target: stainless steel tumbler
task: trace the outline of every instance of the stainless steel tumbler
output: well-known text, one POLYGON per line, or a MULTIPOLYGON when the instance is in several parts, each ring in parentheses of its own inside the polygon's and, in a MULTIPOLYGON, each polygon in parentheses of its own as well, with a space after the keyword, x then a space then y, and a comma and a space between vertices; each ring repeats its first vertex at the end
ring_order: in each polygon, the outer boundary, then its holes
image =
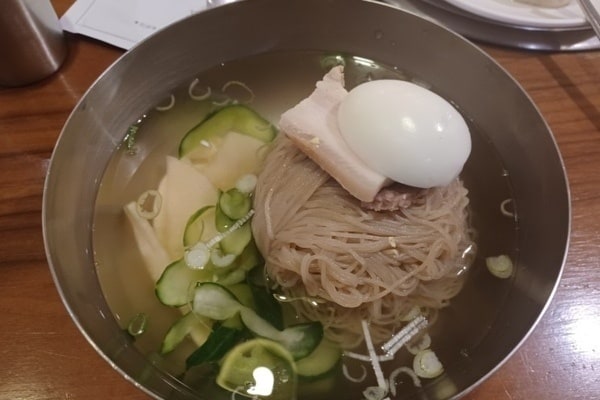
POLYGON ((67 49, 64 36, 56 13, 49 0, 0 0, 0 86, 22 86, 38 81, 49 76, 58 70, 66 57, 67 49))

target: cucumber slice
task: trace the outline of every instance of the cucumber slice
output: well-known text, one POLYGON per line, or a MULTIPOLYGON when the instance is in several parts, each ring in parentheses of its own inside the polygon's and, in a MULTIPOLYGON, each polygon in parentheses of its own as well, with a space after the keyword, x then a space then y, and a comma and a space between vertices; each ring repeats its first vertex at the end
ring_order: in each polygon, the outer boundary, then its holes
POLYGON ((238 258, 238 269, 248 272, 252 270, 256 267, 265 263, 254 241, 252 239, 244 249, 238 258))
POLYGON ((295 360, 301 359, 307 356, 317 347, 323 336, 323 330, 322 325, 318 322, 313 322, 295 325, 289 327, 280 331, 263 319, 258 316, 252 309, 245 308, 240 311, 240 315, 243 323, 251 332, 257 336, 273 340, 281 344, 290 351, 295 360))
POLYGON ((214 236, 215 229, 214 228, 214 223, 215 217, 214 206, 205 206, 196 211, 188 220, 184 229, 183 244, 186 248, 192 246, 208 236, 214 236))
POLYGON ((220 247, 223 253, 228 254, 240 255, 252 239, 252 232, 251 227, 249 223, 246 223, 239 228, 233 231, 226 235, 220 242, 220 247))
POLYGON ((340 361, 342 353, 340 347, 333 342, 325 338, 324 337, 312 353, 296 362, 297 371, 299 376, 310 379, 318 379, 329 373, 340 361))
POLYGON ((228 218, 235 220, 242 218, 250 211, 252 205, 251 200, 248 194, 240 192, 238 189, 234 188, 220 194, 219 200, 219 208, 228 218))
MULTIPOLYGON (((237 229, 227 233, 220 241, 219 245, 224 254, 229 254, 240 255, 252 239, 252 232, 250 224, 246 222, 237 229)), ((237 221, 231 218, 224 213, 221 207, 220 201, 218 201, 215 211, 215 226, 218 232, 223 233, 229 230, 237 221)), ((245 217, 248 213, 247 212, 239 218, 245 217)), ((251 211, 249 207, 247 211, 251 211)))
POLYGON ((320 322, 313 322, 291 326, 283 330, 279 330, 262 318, 252 309, 242 305, 232 293, 224 287, 218 284, 210 282, 199 283, 195 290, 193 304, 193 311, 198 314, 216 320, 223 320, 228 319, 239 313, 243 323, 254 335, 275 341, 284 346, 292 355, 296 359, 300 359, 310 354, 319 344, 323 335, 323 329, 320 322))
POLYGON ((203 343, 208 337, 211 331, 211 321, 192 312, 189 312, 181 317, 170 327, 162 341, 160 352, 162 354, 168 353, 175 349, 185 338, 193 332, 194 334, 194 340, 197 341, 203 337, 203 340, 199 344, 203 343))
MULTIPOLYGON (((282 307, 280 303, 276 300, 271 292, 264 286, 258 286, 254 284, 250 285, 254 302, 256 305, 255 310, 256 308, 258 314, 278 329, 282 329, 284 328, 282 307)), ((254 269, 250 274, 252 275, 256 273, 254 269)), ((259 268, 255 269, 259 271, 259 268)))
POLYGON ((218 201, 215 212, 215 225, 218 232, 224 232, 230 228, 235 222, 235 221, 226 215, 221 209, 218 201))
POLYGON ((236 298, 242 305, 250 308, 254 308, 254 302, 253 295, 251 289, 249 285, 245 283, 239 283, 226 287, 236 298))
POLYGON ((159 300, 165 305, 177 307, 188 304, 193 297, 193 288, 196 283, 210 280, 212 276, 210 271, 189 268, 184 260, 180 259, 168 265, 155 285, 155 293, 159 300))
POLYGON ((244 281, 246 276, 246 272, 240 269, 234 268, 222 274, 217 274, 216 277, 215 282, 226 286, 237 284, 244 281))
MULTIPOLYGON (((320 322, 315 321, 291 326, 281 331, 279 342, 285 346, 292 354, 295 360, 299 360, 307 356, 314 351, 323 338, 323 328, 320 322)), ((245 323, 244 319, 242 318, 243 322, 245 323)))
POLYGON ((209 115, 201 122, 189 131, 184 137, 180 143, 179 150, 179 158, 183 157, 205 141, 209 141, 216 136, 222 136, 231 130, 260 140, 264 142, 271 142, 276 135, 277 130, 271 123, 249 108, 242 105, 232 105, 223 108, 209 115))
POLYGON ((297 376, 294 361, 290 353, 278 343, 264 339, 252 339, 233 348, 225 357, 216 380, 218 385, 230 391, 254 398, 267 398, 271 400, 286 400, 295 398, 297 386, 297 376))
MULTIPOLYGON (((211 281, 230 288, 233 285, 239 284, 245 281, 247 276, 247 273, 262 262, 262 259, 253 241, 249 243, 239 256, 227 255, 235 257, 234 261, 230 265, 218 267, 211 261, 207 263, 204 269, 209 270, 213 273, 211 281)), ((248 305, 235 292, 233 292, 244 305, 248 305)), ((222 251, 218 249, 213 249, 212 251, 218 250, 221 254, 222 251)), ((211 259, 212 261, 212 252, 211 253, 211 259)))
POLYGON ((212 319, 220 321, 228 319, 236 315, 244 306, 238 300, 233 293, 223 286, 212 282, 199 283, 195 290, 192 306, 193 311, 198 314, 212 319))
POLYGON ((204 363, 218 361, 232 348, 239 342, 243 335, 242 331, 237 329, 221 325, 211 332, 205 342, 186 359, 186 367, 187 369, 204 363))
MULTIPOLYGON (((252 295, 250 288, 247 284, 243 283, 238 283, 227 286, 226 284, 219 282, 222 285, 227 287, 235 296, 241 304, 247 307, 254 307, 252 295)), ((239 315, 235 315, 235 316, 224 321, 222 325, 230 328, 234 328, 239 330, 243 330, 244 326, 239 315)))

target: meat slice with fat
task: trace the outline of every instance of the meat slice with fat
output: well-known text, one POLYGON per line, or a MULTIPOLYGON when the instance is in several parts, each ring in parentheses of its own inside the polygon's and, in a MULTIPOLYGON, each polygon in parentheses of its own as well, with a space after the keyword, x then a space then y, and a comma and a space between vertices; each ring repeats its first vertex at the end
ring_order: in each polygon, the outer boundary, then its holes
POLYGON ((408 208, 414 205, 420 205, 424 204, 426 194, 429 189, 416 188, 398 183, 394 183, 391 185, 386 187, 379 191, 372 202, 361 202, 361 206, 365 209, 377 211, 395 211, 408 208))
POLYGON ((341 135, 337 119, 337 113, 339 105, 348 93, 344 87, 343 67, 333 67, 316 85, 316 89, 305 99, 289 110, 282 114, 278 127, 285 133, 296 146, 331 176, 352 195, 363 202, 371 202, 382 187, 388 185, 391 181, 384 176, 370 169, 348 146, 341 135))

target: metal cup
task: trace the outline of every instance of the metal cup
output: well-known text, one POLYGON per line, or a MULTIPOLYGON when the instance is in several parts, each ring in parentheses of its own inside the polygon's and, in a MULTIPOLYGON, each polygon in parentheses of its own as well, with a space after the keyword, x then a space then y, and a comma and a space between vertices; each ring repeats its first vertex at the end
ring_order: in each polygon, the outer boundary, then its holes
POLYGON ((67 51, 65 39, 56 14, 49 0, 2 0, 0 7, 0 86, 23 86, 40 80, 49 76, 57 71, 65 59, 67 51))

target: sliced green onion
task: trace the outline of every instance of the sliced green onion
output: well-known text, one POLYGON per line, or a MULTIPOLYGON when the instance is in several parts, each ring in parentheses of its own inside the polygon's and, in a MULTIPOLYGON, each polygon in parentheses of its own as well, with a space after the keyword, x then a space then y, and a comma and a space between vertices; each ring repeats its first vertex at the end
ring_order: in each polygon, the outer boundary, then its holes
POLYGON ((175 97, 172 93, 170 96, 169 103, 163 106, 157 106, 154 108, 158 111, 166 111, 172 109, 175 104, 175 97))
POLYGON ((420 351, 428 349, 431 345, 431 338, 429 334, 425 333, 422 335, 412 340, 408 343, 406 345, 407 350, 412 354, 415 355, 420 351))
POLYGON ((136 210, 139 216, 145 219, 149 220, 155 218, 159 213, 162 207, 162 197, 158 191, 152 189, 146 191, 140 195, 136 202, 136 210))
POLYGON ((503 215, 508 217, 513 218, 516 220, 516 216, 514 212, 514 211, 509 210, 508 206, 510 203, 511 207, 509 208, 513 208, 512 205, 512 200, 513 199, 509 198, 501 202, 500 206, 500 210, 503 215))
POLYGON ((131 336, 135 337, 140 335, 144 333, 146 329, 147 325, 147 315, 144 313, 138 313, 132 317, 128 324, 127 331, 131 336))
POLYGON ((232 264, 236 260, 237 255, 233 254, 228 254, 224 255, 219 248, 213 248, 210 252, 210 260, 213 265, 217 267, 226 267, 232 264))
POLYGON ((422 387, 421 382, 419 378, 414 371, 408 367, 399 367, 390 373, 389 380, 390 388, 390 392, 392 396, 396 396, 396 381, 399 374, 403 373, 409 376, 412 380, 415 387, 422 387))
MULTIPOLYGON (((201 269, 205 267, 211 259, 211 253, 215 250, 212 248, 233 232, 241 228, 254 214, 254 210, 250 209, 248 213, 238 220, 230 227, 225 231, 215 236, 206 242, 199 242, 184 253, 184 260, 189 267, 195 269, 201 269)), ((226 256, 217 262, 227 262, 226 256)))
POLYGON ((216 99, 212 101, 212 104, 218 107, 223 107, 230 104, 235 104, 235 103, 232 99, 228 98, 226 98, 222 100, 216 100, 216 99))
POLYGON ((493 257, 486 257, 486 264, 487 268, 491 274, 499 278, 503 279, 507 279, 512 275, 514 267, 512 261, 508 255, 501 255, 493 257))
POLYGON ((191 268, 196 269, 200 269, 204 268, 210 259, 211 255, 211 250, 204 242, 200 242, 184 253, 185 263, 191 268))
POLYGON ((231 80, 224 84, 221 90, 224 94, 226 92, 228 88, 232 86, 236 86, 240 87, 245 91, 248 93, 248 98, 243 102, 247 103, 251 103, 254 99, 255 96, 253 91, 244 83, 240 81, 231 80))
POLYGON ((383 400, 385 397, 387 393, 386 389, 379 386, 370 386, 372 387, 368 387, 363 391, 363 395, 364 395, 366 400, 383 400))
POLYGON ((344 377, 348 380, 352 382, 358 383, 362 382, 366 379, 367 375, 366 368, 361 364, 360 366, 362 370, 362 374, 358 377, 353 377, 348 370, 347 364, 343 364, 342 366, 342 370, 344 377))
POLYGON ((442 374, 444 370, 443 366, 437 357, 434 351, 427 349, 423 350, 416 354, 413 360, 413 370, 415 371, 416 375, 422 378, 434 378, 442 374))
POLYGON ((207 87, 205 92, 202 94, 198 95, 194 94, 194 90, 196 86, 197 86, 199 82, 199 78, 195 78, 189 86, 188 89, 188 94, 191 99, 198 101, 204 100, 211 96, 211 90, 210 86, 207 87))
POLYGON ((257 183, 257 176, 253 174, 248 174, 243 176, 236 182, 235 187, 238 191, 244 194, 248 194, 254 191, 257 183))

